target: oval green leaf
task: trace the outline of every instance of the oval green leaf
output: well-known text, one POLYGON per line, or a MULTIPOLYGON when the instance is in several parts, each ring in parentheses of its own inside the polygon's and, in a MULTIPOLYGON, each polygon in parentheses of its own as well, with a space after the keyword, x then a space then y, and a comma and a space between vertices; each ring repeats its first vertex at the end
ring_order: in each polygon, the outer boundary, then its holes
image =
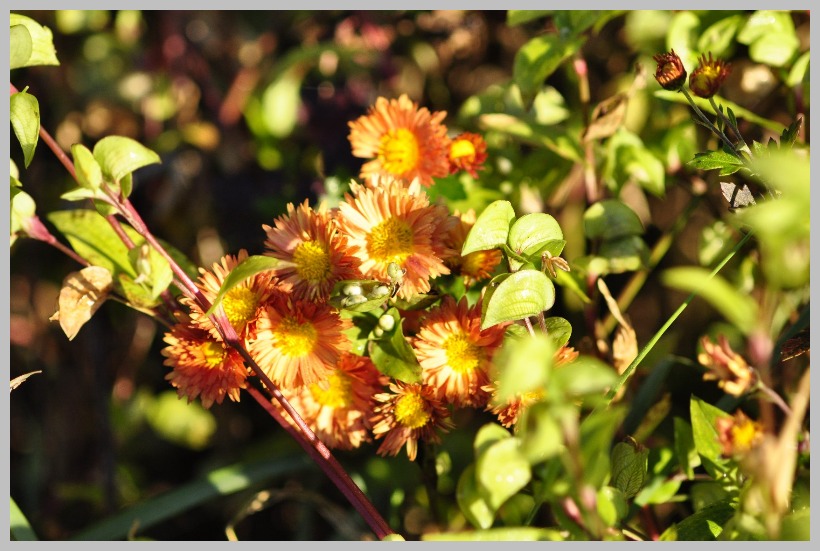
POLYGON ((476 460, 476 474, 479 490, 491 511, 495 512, 508 499, 524 487, 531 480, 531 471, 529 462, 521 450, 521 442, 518 438, 512 437, 507 439, 503 439, 489 446, 476 460))
POLYGON ((537 251, 550 241, 563 240, 563 234, 559 224, 551 215, 544 213, 533 213, 522 216, 511 225, 507 241, 511 249, 519 254, 528 255, 537 251))
POLYGON ((523 270, 510 275, 504 274, 493 279, 482 307, 482 330, 505 321, 513 321, 536 315, 552 307, 555 300, 555 287, 546 274, 537 270, 523 270), (497 286, 492 285, 497 282, 497 286))
POLYGON ((585 212, 583 216, 585 234, 587 238, 593 239, 600 238, 610 240, 633 235, 639 235, 644 233, 644 228, 637 214, 622 201, 615 199, 606 199, 591 205, 585 212))
POLYGON ((247 279, 257 274, 274 269, 279 265, 280 261, 274 257, 259 255, 252 255, 241 262, 229 273, 223 282, 211 306, 206 313, 206 315, 211 315, 219 305, 227 292, 247 279))
POLYGON ((494 363, 497 367, 493 370, 492 377, 498 381, 498 388, 493 399, 494 402, 504 403, 510 399, 525 393, 543 388, 549 380, 553 356, 556 349, 552 339, 539 332, 532 338, 506 340, 494 363))
POLYGON ((403 322, 396 308, 391 308, 384 315, 392 315, 395 321, 392 330, 385 330, 381 338, 371 341, 369 351, 371 359, 378 370, 382 373, 397 380, 409 383, 416 383, 421 382, 422 369, 414 352, 404 335, 402 326, 403 322))
POLYGON ((510 202, 505 200, 497 200, 486 207, 478 217, 466 238, 461 251, 462 256, 478 251, 499 248, 505 244, 510 230, 510 224, 515 216, 514 210, 510 202))
POLYGON ((459 478, 456 489, 456 501, 461 511, 470 523, 474 526, 480 528, 488 528, 492 525, 494 518, 494 513, 484 499, 479 490, 475 474, 475 464, 470 464, 464 470, 459 478))
POLYGON ((24 165, 28 167, 33 157, 38 140, 40 125, 40 119, 39 104, 35 96, 24 91, 10 95, 10 122, 17 138, 22 148, 24 156, 24 165))
POLYGON ((10 68, 11 70, 25 66, 26 62, 30 59, 32 53, 33 47, 31 35, 24 25, 15 25, 10 27, 10 68))
POLYGON ((567 344, 572 332, 572 327, 569 321, 564 318, 555 316, 557 317, 549 317, 544 320, 547 328, 547 332, 553 343, 557 349, 567 344))
POLYGON ((630 498, 636 495, 645 484, 648 472, 648 461, 649 449, 642 446, 633 440, 616 443, 611 454, 611 484, 623 493, 623 497, 630 498))
POLYGON ((116 183, 137 169, 150 164, 157 164, 161 162, 159 155, 131 138, 120 136, 107 136, 96 143, 93 150, 93 155, 101 167, 103 174, 116 183))
MULTIPOLYGON (((30 35, 31 49, 29 57, 19 67, 25 67, 39 65, 59 65, 53 41, 53 35, 49 28, 41 25, 29 17, 14 13, 10 13, 10 28, 20 25, 24 25, 30 35)), ((11 70, 17 67, 11 66, 11 70)))
POLYGON ((71 151, 74 162, 77 182, 82 188, 86 188, 92 190, 98 190, 103 182, 102 169, 91 151, 83 145, 78 143, 71 146, 71 151))

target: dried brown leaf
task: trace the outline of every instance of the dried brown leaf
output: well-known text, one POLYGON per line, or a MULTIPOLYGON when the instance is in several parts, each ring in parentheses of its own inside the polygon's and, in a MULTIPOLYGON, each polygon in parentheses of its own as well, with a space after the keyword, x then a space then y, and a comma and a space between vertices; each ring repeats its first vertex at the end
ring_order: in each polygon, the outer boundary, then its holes
POLYGON ((107 298, 112 288, 112 275, 106 268, 91 266, 69 274, 64 278, 58 301, 58 310, 49 320, 58 320, 62 329, 70 341, 74 339, 80 329, 93 315, 107 298))
POLYGON ((43 372, 40 370, 30 372, 19 376, 15 378, 10 381, 10 391, 14 390, 28 378, 31 376, 43 372))

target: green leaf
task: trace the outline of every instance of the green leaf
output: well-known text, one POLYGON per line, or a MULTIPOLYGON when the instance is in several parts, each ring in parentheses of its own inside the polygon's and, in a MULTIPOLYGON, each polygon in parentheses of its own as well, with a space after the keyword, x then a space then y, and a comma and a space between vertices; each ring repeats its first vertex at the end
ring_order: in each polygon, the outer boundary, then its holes
POLYGON ((516 26, 540 18, 545 17, 551 13, 551 10, 507 10, 507 19, 506 24, 509 26, 516 26))
MULTIPOLYGON (((41 25, 29 17, 14 13, 10 13, 10 29, 22 24, 27 30, 30 36, 31 46, 30 56, 21 64, 10 66, 10 69, 32 66, 43 65, 60 65, 56 55, 56 51, 54 47, 52 33, 49 28, 41 25)), ((24 52, 27 48, 24 44, 21 48, 24 52)), ((18 52, 14 56, 20 56, 22 52, 18 52)), ((20 59, 15 59, 18 63, 20 59)))
POLYGON ((531 472, 529 463, 521 450, 521 441, 517 438, 512 437, 494 442, 476 458, 476 476, 479 489, 491 511, 495 512, 508 499, 524 487, 531 480, 531 472))
POLYGON ((396 308, 390 308, 384 315, 391 315, 395 321, 392 329, 386 330, 381 338, 371 341, 369 353, 374 364, 381 373, 398 380, 408 383, 420 383, 422 369, 414 352, 404 335, 402 326, 403 321, 396 308))
POLYGON ((494 131, 508 135, 530 144, 546 148, 567 160, 580 163, 584 162, 583 152, 578 138, 573 136, 564 128, 531 122, 507 113, 491 113, 478 116, 479 127, 487 131, 494 131))
POLYGON ((425 533, 421 537, 421 541, 499 541, 503 542, 512 541, 564 541, 563 537, 558 530, 546 528, 522 527, 500 527, 485 530, 450 532, 425 533))
POLYGON ((564 437, 562 428, 551 404, 543 402, 538 402, 524 409, 522 416, 516 424, 516 431, 522 443, 521 451, 529 462, 533 466, 557 455, 564 447, 564 437))
MULTIPOLYGON (((77 209, 69 211, 57 211, 49 213, 47 217, 68 240, 74 250, 91 264, 106 268, 113 274, 128 274, 133 280, 137 275, 128 258, 128 249, 104 218, 95 211, 84 209, 77 209)), ((136 236, 135 244, 141 244, 143 240, 137 233, 132 230, 128 234, 133 240, 136 236)))
POLYGON ((579 37, 563 37, 558 34, 544 34, 531 39, 520 48, 515 56, 513 70, 513 78, 520 88, 525 107, 529 106, 547 78, 568 58, 580 49, 586 40, 579 37))
POLYGON ((39 103, 35 96, 24 91, 10 95, 10 121, 24 154, 24 166, 28 167, 33 157, 38 140, 40 125, 40 120, 39 103))
POLYGON ((586 355, 581 355, 569 364, 553 370, 552 375, 555 386, 561 389, 567 397, 577 397, 594 394, 602 394, 617 381, 618 375, 613 367, 592 356, 586 355))
POLYGON ((561 317, 554 316, 545 319, 545 324, 547 328, 547 333, 552 340, 557 350, 569 342, 572 331, 572 327, 569 321, 561 317))
POLYGON ((13 237, 17 232, 27 234, 29 226, 29 220, 36 215, 36 204, 32 197, 24 191, 18 189, 11 195, 11 217, 10 224, 11 228, 10 232, 13 237))
POLYGON ((678 501, 685 500, 677 496, 682 480, 678 479, 667 479, 666 477, 656 476, 647 484, 633 500, 634 504, 641 507, 654 504, 665 504, 678 501))
POLYGON ((753 297, 736 289, 719 275, 710 276, 710 272, 703 268, 690 266, 667 269, 661 275, 661 282, 666 286, 675 288, 684 291, 694 292, 702 297, 728 320, 744 333, 748 335, 754 328, 758 318, 758 307, 753 297))
MULTIPOLYGON (((581 423, 579 429, 579 440, 581 444, 581 457, 585 482, 595 487, 601 486, 610 475, 610 451, 615 433, 624 417, 626 410, 618 405, 607 409, 596 410, 589 414, 581 423)), ((573 371, 572 363, 555 371, 555 375, 563 371, 573 371)))
POLYGON ((735 14, 720 19, 705 29, 698 39, 697 48, 700 52, 711 52, 715 58, 723 57, 729 53, 730 49, 734 42, 734 38, 740 27, 744 24, 745 20, 744 16, 739 14, 735 14))
POLYGON ((699 511, 687 517, 680 522, 669 527, 660 535, 660 541, 717 541, 727 522, 735 515, 736 505, 733 500, 727 499, 699 511))
POLYGON ((492 525, 495 515, 495 511, 490 508, 480 491, 475 473, 475 464, 473 463, 466 467, 459 478, 456 489, 456 501, 461 511, 469 522, 474 526, 480 528, 488 528, 492 525))
POLYGON ((477 432, 473 442, 473 453, 477 457, 484 453, 491 445, 501 440, 511 438, 510 432, 499 424, 491 422, 481 426, 477 432))
POLYGON ((738 35, 738 42, 749 46, 749 56, 753 61, 776 67, 785 67, 796 53, 799 47, 799 43, 791 16, 788 12, 768 10, 754 12, 738 35))
POLYGON ((80 143, 71 145, 71 151, 74 162, 76 177, 78 184, 83 188, 91 190, 99 190, 103 180, 102 169, 90 150, 80 143))
POLYGON ((621 491, 626 499, 636 496, 647 480, 649 450, 629 437, 626 441, 617 443, 614 447, 611 454, 611 485, 621 491))
POLYGON ((675 415, 673 422, 674 430, 674 447, 678 463, 681 469, 686 475, 689 480, 694 479, 694 468, 700 465, 700 461, 695 444, 691 425, 681 418, 675 415))
POLYGON ((134 171, 144 166, 161 162, 159 155, 131 138, 120 136, 106 136, 96 143, 93 150, 93 155, 99 164, 104 175, 114 183, 118 183, 134 171))
MULTIPOLYGON (((588 260, 587 272, 602 275, 636 271, 645 267, 649 256, 649 252, 644 241, 636 235, 603 241, 598 251, 598 255, 588 260)), ((575 261, 580 264, 583 259, 575 261)))
POLYGON ((248 257, 237 265, 225 278, 211 306, 205 314, 210 316, 220 304, 226 294, 232 289, 254 275, 271 270, 277 267, 280 262, 278 259, 269 256, 259 255, 253 255, 248 257))
POLYGON ((72 535, 71 539, 75 541, 106 541, 126 539, 136 526, 139 531, 145 531, 160 523, 170 520, 184 512, 239 492, 252 492, 280 477, 306 471, 315 475, 319 472, 307 455, 301 452, 295 455, 279 456, 261 461, 238 463, 210 471, 192 481, 128 507, 121 512, 107 518, 92 526, 72 535))
POLYGON ((608 240, 612 240, 628 236, 643 234, 644 230, 643 225, 637 215, 631 208, 621 201, 616 199, 606 199, 592 204, 585 212, 583 218, 585 235, 591 239, 602 238, 608 240))
POLYGON ((179 397, 175 391, 169 390, 160 393, 148 406, 146 410, 146 419, 153 429, 163 438, 178 445, 194 450, 201 450, 207 447, 217 427, 214 415, 197 402, 187 403, 179 397))
MULTIPOLYGON (((726 108, 731 108, 738 117, 767 129, 779 135, 786 127, 782 123, 762 117, 749 110, 716 94, 712 99, 718 104, 726 108)), ((653 92, 654 96, 660 99, 689 106, 689 102, 683 95, 678 92, 660 89, 653 92)), ((717 115, 709 99, 692 96, 692 99, 699 108, 706 114, 717 115)))
POLYGON ((465 256, 471 252, 500 248, 505 244, 510 230, 510 224, 516 215, 510 202, 505 200, 497 200, 486 207, 477 218, 475 223, 468 233, 462 248, 461 255, 465 256))
MULTIPOLYGON (((806 77, 809 73, 810 59, 810 52, 806 51, 795 61, 790 70, 786 79, 785 84, 790 88, 796 87, 806 79, 806 77)), ((781 137, 781 144, 783 141, 781 137)))
POLYGON ((37 541, 38 537, 31 527, 28 520, 13 498, 10 496, 10 539, 13 541, 37 541))
POLYGON ((30 59, 33 49, 33 45, 31 35, 28 30, 24 25, 15 25, 10 27, 10 68, 11 70, 25 66, 26 62, 30 59))
POLYGON ((597 493, 597 497, 596 504, 598 513, 602 520, 609 526, 617 526, 618 523, 627 516, 629 509, 626 498, 620 490, 611 486, 603 486, 597 493))
POLYGON ((549 379, 556 347, 552 339, 539 332, 533 338, 515 339, 506 339, 494 362, 494 366, 503 366, 492 373, 493 378, 498 380, 498 388, 494 396, 494 401, 504 403, 510 399, 521 394, 544 388, 549 379))
MULTIPOLYGON (((531 213, 523 216, 514 221, 510 227, 507 242, 512 250, 521 255, 529 255, 536 252, 548 242, 553 241, 563 241, 563 234, 559 224, 551 215, 544 213, 531 213)), ((553 257, 560 253, 560 249, 557 254, 553 254, 553 257)))
POLYGON ((298 63, 289 69, 283 72, 272 82, 267 86, 262 95, 262 106, 265 126, 272 137, 283 138, 289 136, 295 127, 298 120, 299 107, 301 103, 300 91, 303 71, 298 63))
POLYGON ((690 400, 690 413, 694 443, 698 453, 704 461, 704 466, 714 478, 718 478, 725 471, 728 460, 722 457, 722 448, 719 442, 716 426, 717 420, 721 418, 730 418, 729 414, 693 396, 690 400))
POLYGON ((697 153, 693 159, 687 162, 687 165, 700 170, 727 169, 733 169, 733 173, 744 166, 743 161, 736 156, 724 150, 716 150, 699 153, 697 153))
POLYGON ((526 269, 512 274, 502 274, 492 279, 484 300, 482 304, 482 330, 502 322, 519 320, 536 315, 552 307, 555 300, 555 289, 553 284, 542 271, 526 269))
POLYGON ((599 30, 609 20, 621 14, 624 10, 576 10, 557 10, 553 11, 555 24, 561 34, 569 32, 574 36, 579 36, 588 29, 594 26, 595 30, 599 30))

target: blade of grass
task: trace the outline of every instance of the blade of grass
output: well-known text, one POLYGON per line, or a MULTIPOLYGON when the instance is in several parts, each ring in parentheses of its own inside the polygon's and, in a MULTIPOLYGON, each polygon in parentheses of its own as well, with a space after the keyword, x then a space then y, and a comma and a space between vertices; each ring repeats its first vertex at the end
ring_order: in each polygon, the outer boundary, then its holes
MULTIPOLYGON (((616 395, 620 389, 631 376, 636 368, 660 339, 666 331, 674 322, 697 295, 697 291, 693 291, 681 305, 670 317, 664 324, 641 350, 635 358, 624 371, 619 379, 606 395, 606 404, 608 405, 616 395)), ((709 276, 710 279, 715 276, 742 247, 751 237, 752 234, 749 231, 712 271, 709 276)))
POLYGON ((26 517, 13 498, 10 498, 10 526, 11 540, 16 541, 38 541, 38 537, 31 527, 26 517))
POLYGON ((143 530, 192 508, 215 498, 247 489, 258 483, 283 475, 310 468, 313 464, 309 457, 301 454, 277 459, 237 464, 215 470, 190 483, 133 506, 73 536, 70 540, 91 541, 124 539, 134 530, 143 530))

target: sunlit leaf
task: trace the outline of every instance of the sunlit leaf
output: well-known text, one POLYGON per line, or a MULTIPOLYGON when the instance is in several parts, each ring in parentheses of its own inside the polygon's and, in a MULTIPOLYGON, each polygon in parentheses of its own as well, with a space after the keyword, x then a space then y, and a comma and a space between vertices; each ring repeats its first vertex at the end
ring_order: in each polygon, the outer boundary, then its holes
POLYGON ((289 136, 295 127, 298 119, 299 106, 301 102, 300 91, 302 80, 301 75, 303 71, 297 66, 284 72, 266 88, 262 95, 263 120, 270 135, 281 138, 289 136))
POLYGON ((611 485, 621 491, 626 498, 630 498, 636 495, 646 482, 648 470, 647 463, 649 450, 632 439, 615 444, 611 453, 611 485))
POLYGON ((733 499, 727 499, 698 511, 667 528, 660 536, 660 541, 684 541, 688 542, 699 541, 717 541, 725 525, 735 514, 737 505, 733 499))
POLYGON ((451 532, 434 532, 426 533, 421 536, 421 541, 494 541, 498 542, 519 541, 564 541, 563 537, 559 530, 546 528, 524 527, 501 527, 484 530, 451 532))
POLYGON ((516 26, 540 18, 545 17, 552 12, 549 10, 507 10, 507 26, 516 26))
POLYGON ((462 256, 478 251, 499 248, 505 244, 510 230, 510 224, 515 216, 511 203, 505 200, 497 200, 486 207, 477 218, 475 223, 469 232, 464 242, 461 252, 462 256))
POLYGON ((71 146, 71 151, 74 162, 76 177, 78 184, 83 188, 90 190, 98 190, 103 181, 102 169, 90 150, 82 144, 75 144, 71 146))
POLYGON ((40 125, 40 119, 39 104, 35 96, 24 91, 10 95, 10 122, 17 138, 23 150, 24 156, 24 165, 28 167, 33 157, 38 140, 40 125))
POLYGON ((532 338, 506 340, 494 362, 495 366, 504 366, 498 369, 491 375, 498 380, 498 387, 493 399, 494 403, 502 404, 519 395, 528 392, 535 391, 544 387, 549 379, 556 347, 552 339, 539 332, 532 338))
POLYGON ((10 382, 10 391, 12 391, 18 387, 31 376, 37 374, 42 373, 42 370, 37 370, 35 371, 29 372, 14 378, 10 382))
POLYGON ((60 326, 69 340, 73 339, 82 327, 93 315, 106 300, 113 287, 112 274, 108 269, 96 266, 90 266, 67 275, 63 281, 58 300, 58 310, 49 320, 59 320, 60 326))
POLYGON ((37 541, 38 537, 32 528, 27 518, 17 504, 13 497, 10 497, 10 539, 14 541, 37 541))
POLYGON ((258 255, 252 255, 240 262, 225 278, 211 306, 206 313, 206 315, 211 315, 219 305, 226 294, 232 289, 254 275, 274 269, 279 265, 280 261, 270 256, 258 255))
POLYGON ((547 329, 547 333, 557 348, 560 348, 568 343, 572 332, 572 327, 569 321, 561 317, 554 316, 545 319, 545 324, 547 329))
POLYGON ((693 266, 684 266, 668 269, 661 274, 661 281, 664 285, 678 289, 682 291, 694 292, 708 302, 728 320, 747 335, 754 327, 758 318, 758 307, 753 297, 736 289, 719 275, 711 276, 708 270, 693 266))
POLYGON ((520 88, 525 105, 530 105, 537 91, 543 86, 544 82, 565 60, 578 51, 585 41, 582 37, 567 37, 557 34, 544 34, 531 39, 518 50, 515 56, 513 71, 513 78, 520 88))
POLYGON ((403 333, 403 322, 396 308, 390 308, 384 315, 389 315, 393 317, 395 322, 390 330, 384 330, 383 336, 370 342, 369 354, 378 371, 397 380, 409 383, 420 383, 422 369, 411 346, 407 341, 403 333))
POLYGON ((543 272, 536 270, 522 270, 512 274, 503 274, 494 278, 491 282, 482 305, 482 318, 481 329, 485 329, 502 322, 519 320, 536 315, 552 307, 555 300, 555 289, 553 284, 543 272))
POLYGON ((681 418, 676 415, 673 420, 674 434, 674 447, 678 463, 689 480, 695 477, 694 468, 700 465, 700 459, 696 449, 691 425, 681 418))
POLYGON ((550 404, 538 402, 524 409, 522 416, 518 421, 516 425, 517 434, 520 438, 522 443, 522 452, 530 463, 532 465, 545 461, 558 454, 564 447, 564 437, 562 428, 550 404))
MULTIPOLYGON (((47 27, 41 25, 29 17, 15 13, 10 13, 10 29, 22 24, 29 33, 30 43, 30 54, 27 59, 21 62, 20 57, 28 48, 24 43, 22 50, 14 54, 16 65, 11 65, 10 69, 32 66, 43 65, 59 65, 53 41, 53 36, 51 30, 47 27)), ((11 37, 14 38, 18 31, 11 37)))
POLYGON ((531 213, 522 216, 513 222, 509 229, 507 241, 511 249, 519 254, 526 255, 533 253, 549 241, 563 240, 563 234, 559 224, 551 215, 544 213, 531 213))
POLYGON ((476 458, 476 475, 479 489, 491 510, 495 511, 508 499, 524 487, 531 479, 530 465, 521 450, 521 441, 517 438, 511 437, 506 439, 499 440, 488 447, 476 458))
POLYGON ((106 136, 97 142, 93 149, 93 155, 101 167, 103 174, 114 182, 118 182, 134 171, 145 166, 161 162, 159 155, 135 140, 124 136, 106 136))
POLYGON ((146 411, 146 418, 151 426, 160 436, 169 441, 193 450, 201 450, 207 446, 216 430, 216 421, 212 413, 197 402, 186 403, 185 399, 180 399, 176 392, 168 390, 160 393, 150 404, 146 411))
POLYGON ((723 418, 730 418, 729 414, 720 409, 693 396, 690 400, 690 414, 694 443, 698 453, 704 462, 704 466, 710 474, 716 477, 725 470, 727 462, 722 456, 722 447, 719 441, 716 425, 717 420, 723 418))
POLYGON ((28 30, 24 25, 15 25, 10 27, 10 68, 11 70, 25 66, 26 62, 30 59, 32 53, 33 47, 31 35, 28 30))
POLYGON ((479 489, 475 473, 475 464, 473 463, 466 467, 459 478, 456 489, 456 501, 461 511, 470 523, 474 526, 480 528, 488 528, 492 525, 495 515, 495 511, 491 509, 482 495, 479 489))
POLYGON ((625 518, 629 511, 629 506, 626 500, 628 496, 624 495, 621 490, 612 486, 608 485, 602 487, 597 493, 596 507, 598 513, 603 521, 609 526, 615 526, 620 521, 625 518))

